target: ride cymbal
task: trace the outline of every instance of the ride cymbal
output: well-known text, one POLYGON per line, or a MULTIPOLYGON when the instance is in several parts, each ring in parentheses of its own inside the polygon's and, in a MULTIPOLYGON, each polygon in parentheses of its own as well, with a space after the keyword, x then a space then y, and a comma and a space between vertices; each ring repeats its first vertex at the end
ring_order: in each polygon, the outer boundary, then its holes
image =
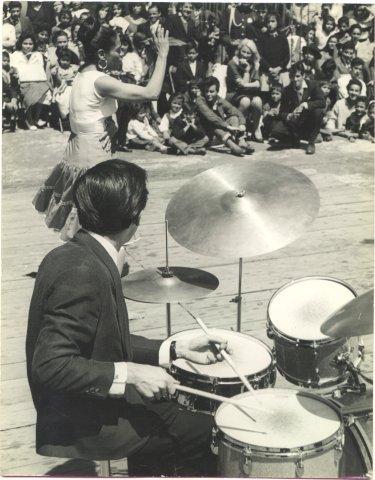
POLYGON ((337 311, 330 315, 326 321, 321 326, 322 333, 331 337, 351 337, 365 335, 373 333, 374 312, 374 290, 372 289, 347 303, 337 311))
POLYGON ((139 271, 122 278, 123 293, 126 298, 140 302, 153 303, 175 303, 193 299, 203 297, 209 294, 217 288, 219 284, 218 278, 208 272, 199 269, 171 266, 169 269, 171 276, 165 273, 165 267, 160 267, 139 271))
POLYGON ((318 190, 308 177, 293 168, 264 161, 257 161, 244 165, 232 164, 222 165, 208 170, 198 175, 179 189, 169 202, 166 213, 169 231, 175 241, 186 248, 199 254, 235 258, 256 256, 280 249, 298 238, 314 220, 318 214, 320 202, 318 190))

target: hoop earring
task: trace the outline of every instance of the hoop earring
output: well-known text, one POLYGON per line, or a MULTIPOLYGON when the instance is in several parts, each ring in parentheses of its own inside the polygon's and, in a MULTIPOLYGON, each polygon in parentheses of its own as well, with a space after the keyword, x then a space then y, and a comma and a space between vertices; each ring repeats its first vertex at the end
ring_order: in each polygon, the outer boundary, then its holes
POLYGON ((107 61, 104 57, 104 59, 99 59, 98 63, 97 64, 98 69, 103 71, 107 69, 108 65, 107 61))

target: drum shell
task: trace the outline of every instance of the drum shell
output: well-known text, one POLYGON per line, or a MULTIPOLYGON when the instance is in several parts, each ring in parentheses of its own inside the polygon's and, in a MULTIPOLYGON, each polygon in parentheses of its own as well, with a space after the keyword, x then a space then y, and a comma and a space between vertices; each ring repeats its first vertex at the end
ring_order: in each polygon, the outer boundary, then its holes
POLYGON ((345 428, 345 442, 344 446, 342 467, 340 476, 347 477, 359 477, 364 476, 373 469, 373 416, 372 411, 355 418, 352 423, 345 428))
POLYGON ((269 320, 269 329, 272 329, 272 334, 274 342, 274 352, 277 368, 282 375, 290 382, 303 387, 319 388, 336 384, 344 380, 347 375, 347 367, 345 362, 337 362, 338 357, 347 357, 350 353, 350 348, 346 338, 342 338, 329 341, 317 341, 311 342, 305 341, 301 341, 287 337, 276 330, 269 320))
MULTIPOLYGON (((252 450, 250 455, 251 461, 247 463, 244 450, 223 439, 219 439, 218 460, 218 471, 220 477, 236 477, 259 478, 296 478, 296 463, 299 457, 275 456, 271 454, 267 457, 257 455, 257 452, 252 450)), ((299 478, 337 478, 341 469, 341 454, 337 455, 337 443, 333 442, 330 446, 320 450, 317 446, 316 451, 304 456, 302 461, 303 471, 299 471, 299 478)))
MULTIPOLYGON (((183 385, 213 393, 227 397, 232 397, 244 392, 245 388, 241 380, 237 378, 227 379, 222 379, 215 377, 207 377, 190 374, 184 370, 180 369, 173 364, 170 369, 170 373, 175 378, 183 385)), ((218 402, 199 396, 184 392, 178 392, 177 398, 177 402, 183 407, 193 411, 197 411, 214 414, 219 404, 218 402)), ((276 370, 273 360, 268 368, 256 373, 255 375, 248 375, 246 377, 254 389, 262 389, 274 386, 276 379, 276 370)))

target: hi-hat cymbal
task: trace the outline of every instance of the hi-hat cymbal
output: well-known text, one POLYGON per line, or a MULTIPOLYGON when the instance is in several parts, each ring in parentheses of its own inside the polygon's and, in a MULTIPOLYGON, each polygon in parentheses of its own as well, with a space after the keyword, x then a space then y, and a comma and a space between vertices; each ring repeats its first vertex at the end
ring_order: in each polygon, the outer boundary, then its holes
POLYGON ((141 302, 152 303, 175 303, 206 296, 217 288, 219 284, 217 277, 208 272, 198 269, 174 266, 169 268, 172 276, 165 275, 165 267, 160 267, 139 271, 122 278, 123 291, 125 298, 141 302))
POLYGON ((169 231, 173 238, 181 245, 192 251, 205 255, 228 257, 232 258, 249 257, 267 253, 281 248, 297 239, 314 220, 318 214, 320 201, 318 191, 309 178, 293 168, 264 161, 257 161, 245 165, 231 164, 222 165, 203 172, 181 187, 169 202, 166 213, 169 231))
POLYGON ((374 290, 372 289, 347 303, 337 311, 330 315, 326 321, 321 326, 321 331, 326 335, 333 337, 350 337, 371 334, 373 333, 374 311, 374 290))

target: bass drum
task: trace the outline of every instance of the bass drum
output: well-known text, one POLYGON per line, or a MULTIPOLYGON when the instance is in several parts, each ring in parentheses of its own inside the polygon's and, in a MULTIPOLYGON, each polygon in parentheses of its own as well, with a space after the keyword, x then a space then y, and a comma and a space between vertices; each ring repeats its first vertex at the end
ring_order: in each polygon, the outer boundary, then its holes
POLYGON ((343 455, 342 469, 341 476, 346 477, 364 477, 371 474, 373 467, 373 416, 372 413, 361 417, 355 418, 352 424, 346 427, 345 432, 345 441, 343 455))

